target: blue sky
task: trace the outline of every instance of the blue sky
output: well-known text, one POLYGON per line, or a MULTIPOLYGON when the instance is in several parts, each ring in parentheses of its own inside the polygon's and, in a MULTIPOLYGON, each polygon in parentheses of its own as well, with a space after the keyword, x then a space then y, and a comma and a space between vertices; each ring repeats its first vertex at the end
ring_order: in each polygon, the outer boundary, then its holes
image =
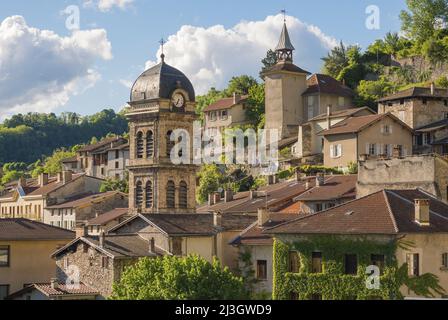
POLYGON ((20 100, 11 94, 12 88, 0 90, 0 119, 16 112, 37 111, 73 111, 83 114, 90 114, 106 107, 118 109, 126 103, 129 97, 129 84, 148 66, 155 62, 159 48, 158 41, 163 37, 167 39, 167 62, 181 69, 193 79, 197 93, 201 93, 211 86, 222 87, 231 75, 246 73, 257 74, 260 55, 271 47, 275 47, 277 34, 281 28, 281 19, 267 18, 278 14, 281 9, 286 8, 292 31, 292 40, 297 50, 295 63, 317 73, 321 65, 320 58, 335 41, 341 40, 349 44, 357 43, 363 47, 390 31, 400 31, 399 13, 405 6, 405 0, 383 1, 346 0, 342 1, 318 0, 311 1, 293 0, 267 1, 253 0, 228 0, 224 1, 200 0, 168 1, 153 0, 77 0, 65 1, 43 0, 37 1, 17 0, 0 2, 0 22, 15 15, 23 16, 24 21, 15 21, 14 26, 0 28, 0 51, 22 52, 19 46, 27 41, 5 41, 1 34, 14 29, 16 36, 21 37, 16 31, 22 28, 53 31, 58 45, 64 46, 64 38, 71 38, 70 50, 46 51, 46 33, 38 35, 39 41, 35 40, 34 32, 30 31, 29 42, 20 58, 28 60, 19 64, 10 54, 0 58, 0 85, 3 78, 1 73, 7 74, 12 81, 5 82, 19 84, 26 81, 20 100), (84 34, 73 38, 72 32, 65 27, 66 16, 61 13, 68 5, 77 5, 80 9, 80 31, 100 29, 106 33, 91 35, 84 34), (381 21, 379 30, 369 30, 365 27, 366 9, 370 5, 379 6, 381 21), (98 7, 98 1, 111 4, 123 1, 127 4, 123 7, 112 6, 101 11, 98 7), (32 69, 38 65, 46 66, 38 69, 39 76, 35 76, 32 69), (72 56, 82 57, 83 61, 69 62, 72 56), (29 71, 20 70, 30 59, 29 71), (78 50, 79 40, 84 43, 81 54, 78 50), (254 28, 252 22, 260 22, 263 27, 254 28), (18 63, 8 70, 4 65, 9 64, 18 63), (319 32, 310 31, 310 26, 317 27, 319 32), (63 91, 65 95, 59 96, 55 91, 63 91), (188 43, 190 35, 195 47, 188 43), (184 25, 194 26, 189 29, 182 29, 184 25), (37 56, 47 60, 42 64, 37 56), (222 28, 208 29, 220 24, 222 28), (48 59, 58 61, 54 64, 49 63, 48 59), (199 45, 204 51, 195 51, 199 45), (215 56, 214 48, 221 53, 215 56), (20 76, 13 74, 19 69, 20 76), (255 38, 255 43, 246 45, 255 38), (46 94, 39 94, 41 89, 46 94), (38 42, 38 48, 33 47, 38 42))

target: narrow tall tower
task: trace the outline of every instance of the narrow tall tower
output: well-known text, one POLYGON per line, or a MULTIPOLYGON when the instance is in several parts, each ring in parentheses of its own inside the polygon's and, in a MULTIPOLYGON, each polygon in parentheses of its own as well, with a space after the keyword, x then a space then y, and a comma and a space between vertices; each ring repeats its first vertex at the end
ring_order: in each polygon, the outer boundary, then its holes
MULTIPOLYGON (((130 162, 128 167, 129 171, 129 208, 135 212, 152 213, 194 213, 196 205, 195 196, 196 174, 196 166, 191 164, 176 165, 172 163, 170 155, 175 142, 171 141, 171 135, 174 130, 179 129, 186 130, 193 138, 193 123, 197 118, 195 111, 195 92, 190 80, 180 71, 166 64, 164 54, 161 55, 161 63, 145 71, 135 82, 131 91, 130 108, 127 114, 130 124, 130 162)), ((192 147, 190 153, 192 158, 192 147)))
POLYGON ((277 63, 264 73, 265 79, 266 109, 266 129, 278 129, 280 138, 282 139, 290 137, 298 133, 298 126, 304 122, 304 109, 302 95, 307 88, 307 77, 310 73, 293 64, 293 52, 295 49, 291 42, 287 26, 285 20, 278 45, 275 50, 277 54, 277 63))

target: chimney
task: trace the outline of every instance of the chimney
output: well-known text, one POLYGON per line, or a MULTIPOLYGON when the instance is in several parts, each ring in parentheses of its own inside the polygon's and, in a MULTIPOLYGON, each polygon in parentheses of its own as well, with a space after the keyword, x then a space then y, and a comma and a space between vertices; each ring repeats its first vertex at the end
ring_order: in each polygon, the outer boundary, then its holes
POLYGON ((275 184, 275 175, 268 175, 267 179, 268 181, 268 185, 272 185, 275 184))
POLYGON ((208 200, 208 204, 209 206, 213 206, 215 204, 214 201, 214 197, 212 192, 210 195, 209 193, 208 200))
POLYGON ((233 94, 233 104, 235 104, 239 103, 240 99, 241 101, 241 96, 235 92, 233 94))
POLYGON ((102 248, 104 248, 105 242, 105 235, 104 231, 102 231, 99 236, 99 246, 102 248))
POLYGON ((296 179, 297 182, 301 182, 302 180, 302 173, 298 170, 297 169, 295 173, 296 179))
POLYGON ((332 110, 332 106, 331 104, 327 106, 327 129, 330 129, 331 127, 331 120, 332 110))
POLYGON ((431 82, 430 88, 431 94, 431 95, 435 95, 435 86, 434 82, 431 82))
POLYGON ((258 195, 256 190, 251 190, 250 193, 250 198, 251 200, 256 199, 258 195))
POLYGON ((57 175, 57 182, 59 183, 63 182, 63 172, 58 172, 57 175))
POLYGON ((215 192, 214 195, 214 203, 216 204, 220 202, 221 200, 221 194, 219 192, 215 192))
POLYGON ((267 209, 265 208, 259 208, 258 211, 258 226, 261 227, 267 222, 269 221, 269 213, 267 209))
POLYGON ((398 145, 394 145, 392 153, 392 158, 400 158, 401 156, 401 149, 398 145))
POLYGON ((80 227, 76 227, 75 231, 76 235, 76 238, 85 237, 89 236, 88 235, 88 226, 86 225, 80 227))
POLYGON ((26 180, 23 176, 19 178, 18 183, 19 186, 22 187, 26 186, 26 180))
POLYGON ((311 187, 309 180, 306 180, 305 186, 305 190, 309 190, 311 187))
POLYGON ((429 205, 429 199, 415 199, 415 221, 421 225, 424 226, 429 226, 430 224, 430 215, 429 210, 430 212, 429 205))
POLYGON ((58 279, 54 278, 53 277, 50 281, 50 285, 52 289, 57 290, 59 287, 58 279))
POLYGON ((70 171, 63 171, 63 181, 62 181, 64 185, 72 181, 73 175, 72 171, 68 170, 70 171))
POLYGON ((233 201, 233 191, 231 190, 226 190, 224 194, 224 199, 225 203, 227 203, 233 201))
POLYGON ((319 187, 324 185, 325 183, 325 175, 322 173, 317 173, 316 178, 316 186, 319 187))
POLYGON ((39 186, 42 187, 48 184, 48 177, 49 179, 48 173, 41 173, 39 177, 39 186))
POLYGON ((151 253, 155 253, 155 238, 151 238, 149 242, 149 252, 151 253))
POLYGON ((222 214, 219 212, 214 212, 213 215, 213 221, 214 227, 219 228, 223 227, 222 226, 222 214))

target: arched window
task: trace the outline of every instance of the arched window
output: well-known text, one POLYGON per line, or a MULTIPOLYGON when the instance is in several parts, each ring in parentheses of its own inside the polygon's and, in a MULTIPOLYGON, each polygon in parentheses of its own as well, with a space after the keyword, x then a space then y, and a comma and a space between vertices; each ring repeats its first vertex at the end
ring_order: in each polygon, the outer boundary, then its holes
POLYGON ((152 131, 151 130, 147 132, 146 141, 146 152, 147 158, 152 158, 154 155, 154 135, 152 131))
POLYGON ((138 132, 137 134, 136 143, 136 155, 138 159, 142 159, 144 154, 144 145, 143 134, 142 132, 138 132))
POLYGON ((181 208, 185 208, 185 210, 188 206, 188 186, 186 182, 182 181, 180 182, 179 191, 179 207, 181 208))
POLYGON ((166 139, 166 154, 169 158, 171 155, 171 151, 175 145, 175 142, 171 140, 172 131, 171 130, 167 132, 166 139))
POLYGON ((166 195, 167 199, 166 197, 167 208, 175 208, 175 183, 172 181, 168 181, 167 186, 166 195))
POLYGON ((146 203, 146 208, 152 208, 153 206, 153 186, 151 181, 148 181, 146 185, 145 191, 146 193, 146 198, 145 205, 146 203))
POLYGON ((137 207, 141 207, 143 203, 143 188, 141 180, 136 183, 135 195, 135 199, 136 205, 137 207))

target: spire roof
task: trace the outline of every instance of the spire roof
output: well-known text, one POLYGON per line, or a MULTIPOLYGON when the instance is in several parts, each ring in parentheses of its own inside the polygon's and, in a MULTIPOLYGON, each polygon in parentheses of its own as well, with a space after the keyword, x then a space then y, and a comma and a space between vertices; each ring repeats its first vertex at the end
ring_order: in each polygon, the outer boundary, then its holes
POLYGON ((286 50, 291 51, 295 50, 294 46, 292 45, 287 27, 285 22, 283 27, 279 42, 275 50, 277 51, 281 51, 286 50))

